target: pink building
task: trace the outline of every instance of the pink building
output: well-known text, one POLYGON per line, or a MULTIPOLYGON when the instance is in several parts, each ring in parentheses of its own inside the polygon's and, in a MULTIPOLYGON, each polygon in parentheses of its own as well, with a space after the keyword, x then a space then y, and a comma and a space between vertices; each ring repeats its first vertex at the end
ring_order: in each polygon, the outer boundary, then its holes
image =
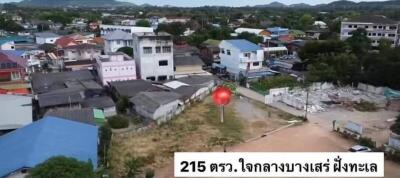
POLYGON ((125 54, 121 52, 118 52, 114 53, 110 53, 107 55, 102 55, 96 59, 97 63, 97 69, 99 77, 103 84, 104 85, 108 85, 108 82, 119 81, 133 80, 137 79, 136 72, 135 62, 134 59, 125 54))

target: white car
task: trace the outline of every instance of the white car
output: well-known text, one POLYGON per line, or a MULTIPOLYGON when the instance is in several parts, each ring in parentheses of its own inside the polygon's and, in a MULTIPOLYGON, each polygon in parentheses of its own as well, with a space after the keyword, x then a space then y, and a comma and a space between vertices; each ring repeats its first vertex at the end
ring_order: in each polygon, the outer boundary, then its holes
POLYGON ((369 147, 358 145, 356 145, 352 147, 347 151, 352 152, 370 152, 372 151, 369 147))

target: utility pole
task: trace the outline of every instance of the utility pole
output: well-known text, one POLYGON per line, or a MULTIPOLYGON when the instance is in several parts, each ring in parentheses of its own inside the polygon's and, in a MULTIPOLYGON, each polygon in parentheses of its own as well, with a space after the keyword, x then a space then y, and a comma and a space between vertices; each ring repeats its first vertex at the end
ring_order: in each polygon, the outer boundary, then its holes
POLYGON ((220 118, 222 124, 224 121, 224 107, 222 104, 220 111, 220 118))

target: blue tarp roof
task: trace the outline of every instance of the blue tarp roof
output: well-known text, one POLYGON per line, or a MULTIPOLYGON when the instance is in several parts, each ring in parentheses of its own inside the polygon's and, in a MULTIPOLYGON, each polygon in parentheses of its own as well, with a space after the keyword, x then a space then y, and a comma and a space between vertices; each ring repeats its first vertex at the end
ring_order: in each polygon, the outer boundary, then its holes
POLYGON ((262 50, 262 48, 256 44, 253 43, 243 39, 235 39, 233 40, 224 40, 227 42, 239 49, 240 49, 241 52, 249 52, 253 51, 262 50))
POLYGON ((3 53, 7 53, 9 55, 16 57, 20 57, 26 52, 22 50, 2 50, 3 53))
POLYGON ((96 126, 54 117, 46 117, 38 121, 9 133, 0 137, 0 178, 22 168, 31 168, 43 162, 49 158, 55 156, 61 156, 72 157, 82 161, 86 161, 91 160, 94 167, 97 167, 97 152, 98 130, 96 126))

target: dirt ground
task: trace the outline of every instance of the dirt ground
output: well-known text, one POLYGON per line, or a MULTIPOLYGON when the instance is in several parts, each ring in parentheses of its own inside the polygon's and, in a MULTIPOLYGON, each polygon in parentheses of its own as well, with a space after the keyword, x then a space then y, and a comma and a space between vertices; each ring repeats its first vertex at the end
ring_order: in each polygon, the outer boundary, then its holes
POLYGON ((288 120, 297 119, 291 115, 246 98, 236 97, 232 99, 231 103, 225 108, 225 121, 223 125, 219 121, 219 109, 214 105, 209 97, 203 102, 192 105, 176 118, 158 127, 140 133, 114 134, 113 137, 112 145, 109 151, 110 159, 110 172, 113 178, 123 177, 126 172, 125 162, 132 158, 143 158, 147 168, 151 168, 157 170, 169 164, 173 159, 173 153, 181 151, 210 151, 221 148, 212 141, 219 138, 226 138, 233 143, 239 143, 254 137, 258 137, 264 133, 277 129, 288 124, 288 120))
MULTIPOLYGON (((355 144, 350 140, 344 139, 333 132, 328 131, 318 124, 311 123, 307 123, 302 125, 288 128, 275 133, 266 137, 261 138, 252 142, 242 143, 228 148, 227 151, 236 152, 346 152, 348 148, 355 144)), ((385 161, 385 178, 400 178, 400 166, 390 161, 385 161)), ((158 170, 156 173, 157 178, 173 178, 173 165, 171 161, 170 165, 158 170)))

